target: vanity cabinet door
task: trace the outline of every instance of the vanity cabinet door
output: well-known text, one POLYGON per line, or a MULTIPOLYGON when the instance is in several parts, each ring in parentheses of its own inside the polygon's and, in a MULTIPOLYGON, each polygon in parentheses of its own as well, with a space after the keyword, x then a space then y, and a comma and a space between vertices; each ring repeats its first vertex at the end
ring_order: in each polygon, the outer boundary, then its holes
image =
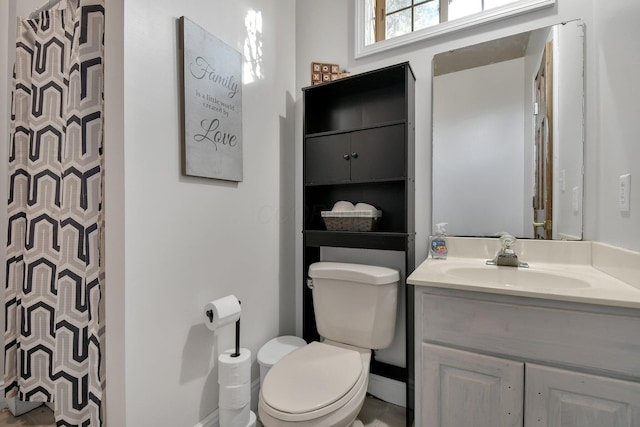
POLYGON ((421 348, 422 358, 422 379, 421 402, 416 403, 422 406, 422 419, 419 425, 425 427, 521 427, 523 423, 523 392, 524 364, 520 362, 499 358, 423 343, 421 348))
POLYGON ((525 427, 640 427, 640 383, 626 381, 531 364, 526 364, 525 427))

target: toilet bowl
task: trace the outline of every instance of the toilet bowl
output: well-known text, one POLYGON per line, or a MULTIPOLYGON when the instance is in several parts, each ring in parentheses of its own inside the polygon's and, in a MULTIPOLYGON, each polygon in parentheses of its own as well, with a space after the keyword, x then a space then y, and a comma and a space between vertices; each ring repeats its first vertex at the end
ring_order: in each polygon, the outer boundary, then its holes
POLYGON ((334 427, 346 427, 351 425, 362 407, 368 384, 370 358, 371 354, 369 350, 326 341, 312 343, 287 355, 270 370, 265 379, 260 396, 259 412, 261 421, 265 426, 334 427))
POLYGON ((347 427, 352 425, 363 405, 367 390, 372 349, 386 348, 392 342, 395 325, 399 273, 395 270, 381 267, 352 264, 319 262, 311 265, 309 269, 318 332, 325 340, 321 342, 313 342, 286 355, 272 367, 266 375, 260 393, 258 410, 262 424, 267 427, 347 427))

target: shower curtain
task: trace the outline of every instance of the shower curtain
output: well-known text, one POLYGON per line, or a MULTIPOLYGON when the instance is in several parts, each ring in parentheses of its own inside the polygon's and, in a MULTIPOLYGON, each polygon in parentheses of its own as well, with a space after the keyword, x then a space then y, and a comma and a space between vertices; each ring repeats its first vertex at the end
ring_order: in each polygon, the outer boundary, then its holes
POLYGON ((15 397, 23 401, 54 402, 56 426, 104 426, 103 395, 103 347, 104 325, 101 294, 104 288, 104 265, 101 248, 103 225, 102 183, 103 179, 103 84, 104 0, 66 0, 66 8, 42 12, 36 19, 18 19, 9 144, 8 231, 6 261, 5 393, 8 398, 15 397))

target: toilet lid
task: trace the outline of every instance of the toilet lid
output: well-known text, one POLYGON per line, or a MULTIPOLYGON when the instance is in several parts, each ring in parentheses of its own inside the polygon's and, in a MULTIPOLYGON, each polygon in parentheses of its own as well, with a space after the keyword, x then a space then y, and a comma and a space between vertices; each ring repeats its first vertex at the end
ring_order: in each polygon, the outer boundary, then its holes
POLYGON ((351 390, 357 382, 361 375, 363 367, 360 352, 317 342, 313 342, 306 346, 290 353, 273 366, 266 377, 262 389, 262 397, 266 404, 279 411, 294 414, 301 414, 317 410, 327 406, 337 401, 351 390))

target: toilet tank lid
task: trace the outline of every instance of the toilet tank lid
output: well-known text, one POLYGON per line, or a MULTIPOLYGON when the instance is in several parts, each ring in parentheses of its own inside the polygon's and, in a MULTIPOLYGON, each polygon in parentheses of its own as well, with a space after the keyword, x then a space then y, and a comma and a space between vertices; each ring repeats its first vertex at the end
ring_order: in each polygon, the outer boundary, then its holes
POLYGON ((308 275, 312 278, 343 280, 369 284, 374 285, 382 285, 399 282, 399 274, 398 270, 385 267, 359 264, 331 262, 318 262, 310 265, 308 275))

